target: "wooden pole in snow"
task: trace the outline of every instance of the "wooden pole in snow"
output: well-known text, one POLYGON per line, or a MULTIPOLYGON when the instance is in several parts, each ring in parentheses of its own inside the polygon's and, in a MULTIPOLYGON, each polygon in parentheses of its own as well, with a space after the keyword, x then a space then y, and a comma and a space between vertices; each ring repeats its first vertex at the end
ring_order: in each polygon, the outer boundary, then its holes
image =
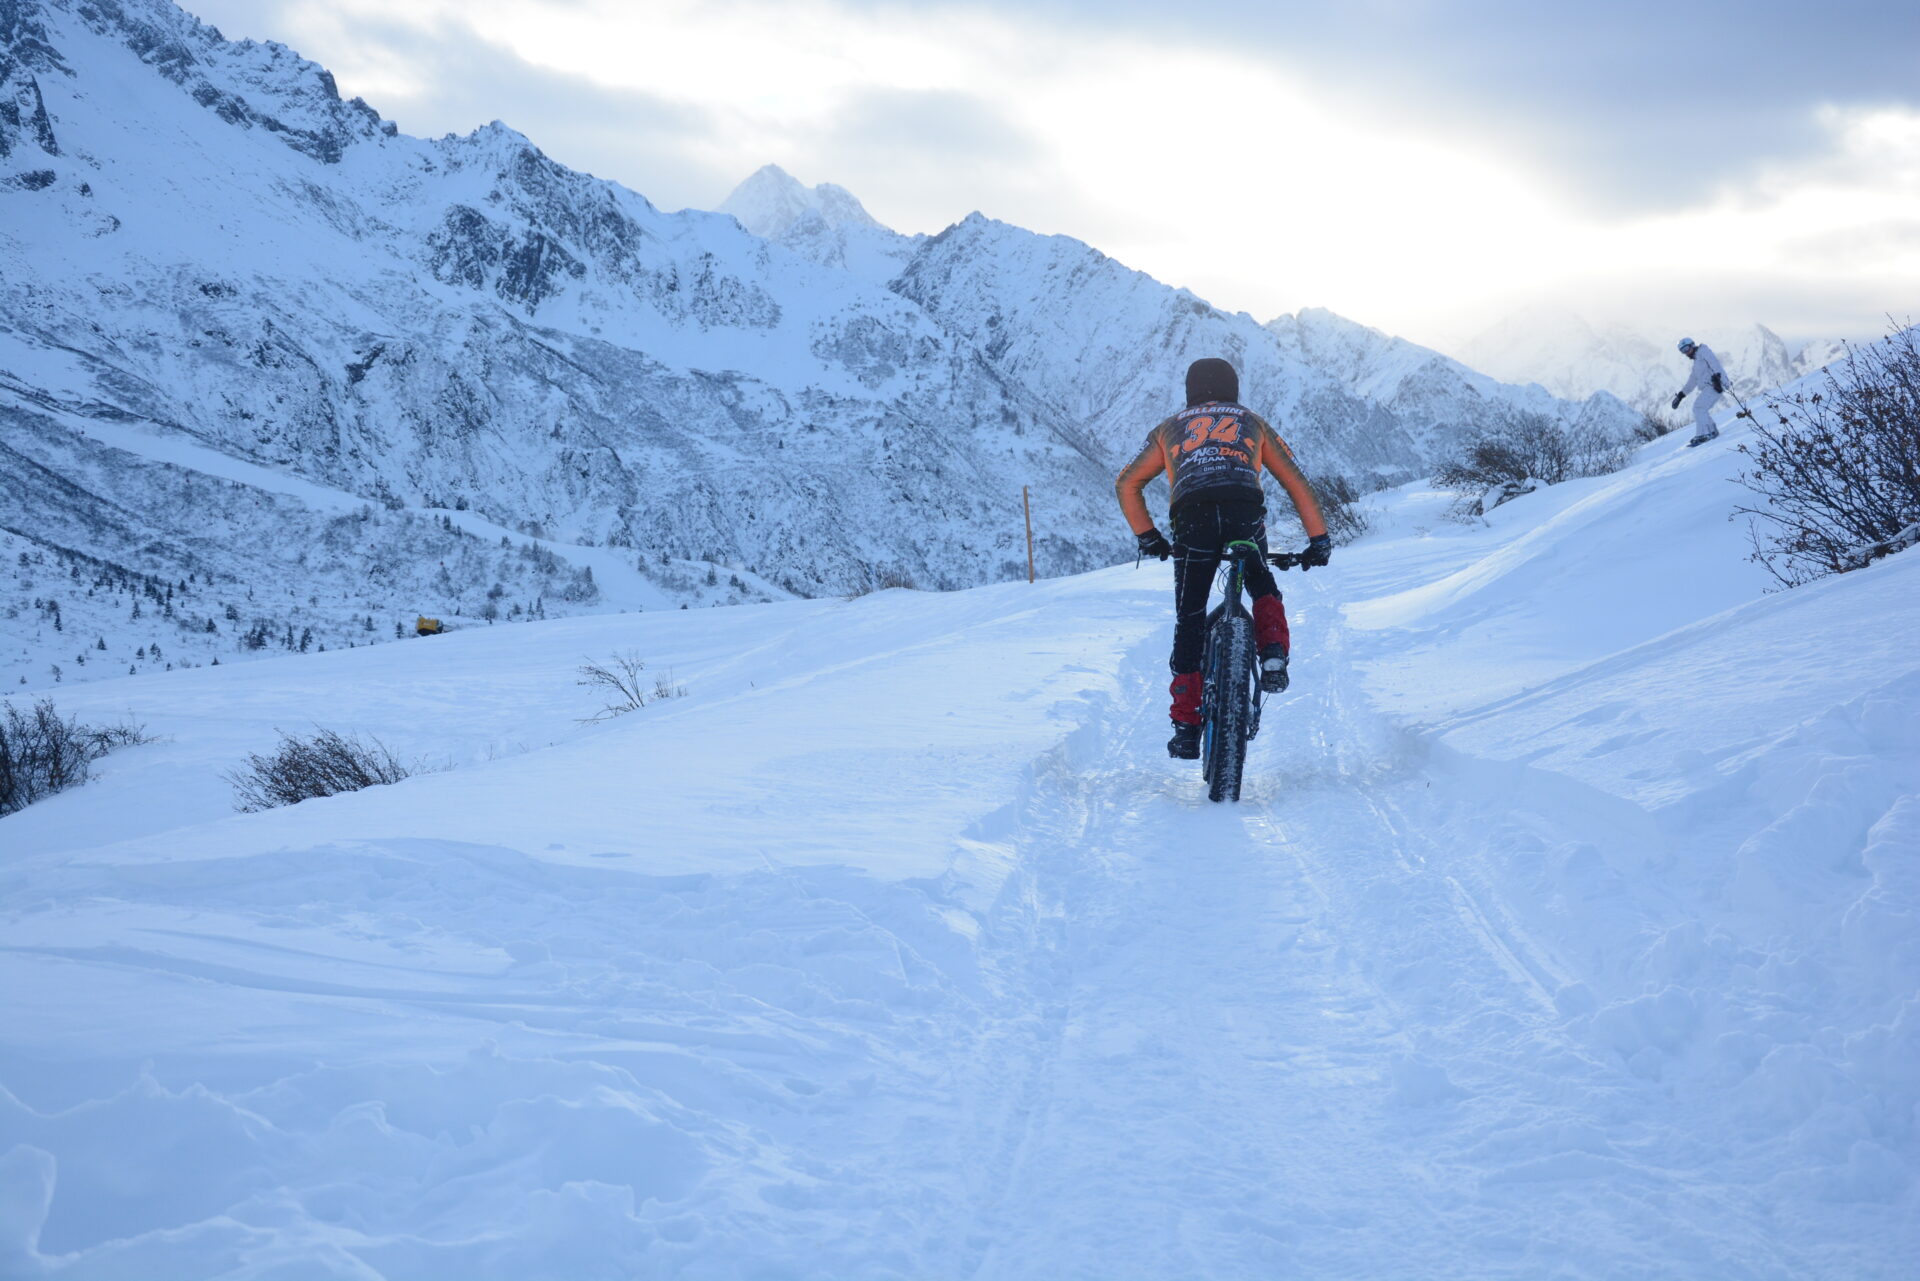
POLYGON ((1029 582, 1033 583, 1036 579, 1034 557, 1030 499, 1028 486, 1023 485, 1023 507, 1025 518, 1027 549, 1029 566, 1029 582))

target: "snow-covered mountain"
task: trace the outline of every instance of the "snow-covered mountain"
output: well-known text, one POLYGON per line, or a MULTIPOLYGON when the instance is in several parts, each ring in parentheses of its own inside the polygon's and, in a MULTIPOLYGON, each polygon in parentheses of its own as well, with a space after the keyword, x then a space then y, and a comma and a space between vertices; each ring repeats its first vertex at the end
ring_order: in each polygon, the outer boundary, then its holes
POLYGON ((1381 484, 1421 473, 1449 442, 1519 408, 1606 419, 1624 432, 1632 415, 1605 397, 1575 406, 1436 366, 1384 388, 1300 344, 1113 262, 1085 244, 971 217, 937 237, 903 237, 878 225, 847 192, 762 169, 729 201, 730 213, 665 213, 631 190, 565 169, 504 124, 430 141, 402 136, 363 101, 342 102, 328 73, 277 44, 233 43, 164 0, 15 0, 0 11, 6 40, 0 66, 0 312, 0 524, 9 543, 0 680, 38 685, 161 653, 193 662, 260 652, 247 638, 338 647, 386 637, 418 613, 467 619, 712 603, 861 589, 884 579, 948 588, 1022 573, 1019 492, 1032 487, 1043 573, 1076 572, 1131 550, 1112 505, 1111 476, 1150 424, 1175 406, 1184 363, 1206 353, 1239 360, 1250 400, 1273 413, 1312 468, 1381 484), (75 625, 95 649, 66 655, 75 625))
POLYGON ((827 183, 809 189, 777 166, 767 165, 744 181, 719 208, 751 230, 825 266, 848 267, 919 303, 954 334, 978 341, 999 371, 1091 425, 1092 439, 1128 445, 1165 411, 1167 372, 1203 355, 1227 353, 1242 368, 1244 392, 1258 404, 1271 408, 1296 447, 1362 482, 1402 478, 1447 450, 1464 430, 1511 412, 1540 413, 1618 433, 1632 430, 1634 419, 1611 395, 1581 395, 1572 405, 1536 386, 1507 386, 1439 353, 1316 308, 1274 319, 1260 335, 1245 314, 1233 315, 1130 269, 1072 237, 1040 235, 975 214, 937 237, 906 237, 881 226, 846 189, 827 183))
POLYGON ((905 236, 877 222, 851 192, 831 182, 806 187, 778 166, 769 164, 747 177, 716 210, 734 216, 747 231, 789 249, 823 266, 845 269, 876 284, 885 285, 901 271, 926 236, 905 236))
POLYGON ((1462 346, 1459 357, 1473 367, 1511 383, 1536 383, 1557 397, 1581 398, 1603 390, 1638 408, 1659 413, 1687 378, 1686 359, 1675 349, 1680 337, 1689 335, 1713 348, 1734 378, 1735 391, 1747 398, 1820 369, 1842 353, 1841 343, 1819 340, 1794 348, 1761 323, 1735 328, 1711 327, 1669 336, 1653 335, 1623 324, 1594 323, 1568 311, 1544 307, 1531 309, 1495 324, 1462 346))
MULTIPOLYGON (((1420 376, 1410 369, 1402 380, 1355 379, 1350 351, 1303 345, 1290 318, 1264 327, 1244 313, 1226 313, 1185 290, 1171 289, 1070 237, 1039 235, 975 214, 927 241, 891 287, 922 306, 951 332, 976 335, 995 370, 1081 421, 1114 461, 1130 453, 1168 407, 1168 383, 1198 356, 1223 355, 1240 369, 1242 398, 1278 423, 1310 471, 1346 473, 1367 489, 1419 474, 1460 438, 1516 412, 1539 411, 1569 420, 1589 418, 1624 436, 1638 419, 1627 407, 1605 394, 1579 403, 1554 400, 1533 388, 1505 387, 1485 378, 1448 376, 1420 391, 1420 376)), ((1304 325, 1325 331, 1360 328, 1324 312, 1304 325)), ((1401 342, 1402 352, 1424 352, 1401 342)))
MULTIPOLYGON (((684 562, 791 591, 849 590, 892 572, 938 587, 1009 575, 1024 562, 1015 515, 1022 483, 1045 490, 1042 552, 1053 573, 1115 555, 1077 536, 1107 517, 1106 475, 1077 432, 896 294, 782 251, 712 213, 663 214, 635 193, 562 169, 504 125, 430 142, 399 136, 362 103, 339 101, 325 72, 277 46, 229 43, 168 3, 12 5, 4 90, 35 108, 6 118, 0 408, 17 478, 31 465, 59 481, 10 488, 0 522, 48 556, 101 558, 126 574, 221 582, 205 605, 217 614, 241 592, 332 600, 335 643, 362 636, 364 611, 411 620, 413 610, 477 616, 496 584, 531 609, 544 584, 516 583, 511 569, 531 540, 548 539, 572 572, 598 559, 565 548, 614 549, 635 582, 624 599, 573 600, 584 609, 686 601, 684 562), (473 514, 486 543, 464 576, 434 540, 448 509, 473 514), (312 528, 328 505, 392 513, 343 537, 316 568, 312 528), (205 458, 246 496, 203 511, 181 493, 203 483, 205 458), (57 488, 69 519, 53 540, 45 496, 57 488), (278 476, 325 493, 276 496, 278 476)), ((61 558, 63 577, 92 580, 61 558)))
POLYGON ((1563 400, 1536 384, 1521 386, 1503 383, 1438 352, 1347 319, 1325 309, 1312 308, 1268 322, 1267 329, 1279 339, 1284 349, 1306 364, 1343 382, 1354 394, 1412 423, 1422 451, 1430 457, 1444 452, 1457 438, 1461 406, 1481 403, 1510 411, 1556 418, 1609 435, 1617 435, 1629 418, 1620 399, 1602 390, 1563 400))

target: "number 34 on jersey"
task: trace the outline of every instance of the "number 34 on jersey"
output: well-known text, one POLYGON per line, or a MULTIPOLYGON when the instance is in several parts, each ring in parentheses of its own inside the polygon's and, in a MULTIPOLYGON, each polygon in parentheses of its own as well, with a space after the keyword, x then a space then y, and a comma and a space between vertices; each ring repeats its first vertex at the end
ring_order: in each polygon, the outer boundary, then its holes
POLYGON ((1184 425, 1188 434, 1178 447, 1181 453, 1190 454, 1208 442, 1236 444, 1240 441, 1240 419, 1233 415, 1203 415, 1194 418, 1184 425))

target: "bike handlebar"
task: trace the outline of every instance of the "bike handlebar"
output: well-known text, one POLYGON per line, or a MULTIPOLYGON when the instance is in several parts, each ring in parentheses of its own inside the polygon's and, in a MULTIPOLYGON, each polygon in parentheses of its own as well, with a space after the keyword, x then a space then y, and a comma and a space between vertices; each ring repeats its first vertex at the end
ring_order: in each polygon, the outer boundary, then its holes
POLYGON ((1268 559, 1272 566, 1282 570, 1299 568, 1304 571, 1309 568, 1303 553, 1280 552, 1269 554, 1268 559))

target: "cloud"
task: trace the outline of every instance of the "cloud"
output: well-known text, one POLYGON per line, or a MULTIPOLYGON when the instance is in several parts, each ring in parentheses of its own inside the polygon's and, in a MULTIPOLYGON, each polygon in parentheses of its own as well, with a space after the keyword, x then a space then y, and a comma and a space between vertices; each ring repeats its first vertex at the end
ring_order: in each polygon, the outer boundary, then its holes
POLYGON ((875 197, 877 214, 897 225, 929 230, 944 226, 975 208, 999 216, 1014 208, 1030 212, 1046 204, 1056 223, 1087 212, 1074 194, 1049 201, 1045 176, 1050 172, 1046 146, 990 96, 949 88, 927 89, 869 85, 852 90, 795 159, 806 170, 875 197))
POLYGON ((1783 331, 1865 333, 1920 292, 1911 212, 1920 202, 1920 107, 1859 99, 1915 92, 1886 71, 1916 18, 1892 7, 1858 6, 1845 40, 1797 9, 1739 23, 1712 7, 1584 6, 1374 0, 1296 11, 1195 0, 1183 6, 1039 0, 1040 9, 832 0, 207 0, 207 16, 292 43, 411 132, 463 131, 497 116, 562 161, 623 182, 665 207, 714 207, 743 176, 772 160, 807 181, 845 184, 882 220, 905 231, 936 231, 974 209, 1039 231, 1071 234, 1158 278, 1258 316, 1319 304, 1420 339, 1439 340, 1526 302, 1711 323, 1761 320, 1783 331))
MULTIPOLYGON (((1379 107, 1513 152, 1597 209, 1615 212, 1686 203, 1767 161, 1809 158, 1825 141, 1815 115, 1821 107, 1920 107, 1920 7, 1909 0, 1766 0, 1744 4, 1625 0, 1554 5, 1534 0, 1357 0, 1321 5, 1254 3, 1243 0, 1187 0, 1176 8, 1155 0, 969 0, 940 10, 990 11, 1071 23, 1148 42, 1214 49, 1283 70, 1329 101, 1379 107)), ((873 3, 872 10, 928 10, 917 4, 873 3)))
POLYGON ((876 158, 885 163, 924 169, 940 162, 935 157, 1000 167, 1019 167, 1033 162, 1038 152, 1033 140, 1007 119, 989 98, 949 89, 909 89, 887 86, 860 88, 852 94, 830 127, 831 145, 876 158))

